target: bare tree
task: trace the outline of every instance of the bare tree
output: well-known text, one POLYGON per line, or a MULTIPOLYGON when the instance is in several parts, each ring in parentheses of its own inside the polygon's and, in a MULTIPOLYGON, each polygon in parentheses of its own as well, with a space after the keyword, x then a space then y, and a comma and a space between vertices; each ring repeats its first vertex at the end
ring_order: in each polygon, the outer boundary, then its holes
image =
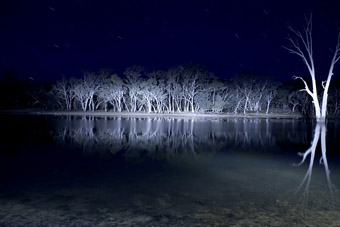
POLYGON ((74 92, 76 100, 80 105, 82 110, 85 111, 87 110, 89 100, 87 91, 82 80, 78 80, 77 83, 74 88, 74 92))
POLYGON ((75 80, 72 78, 68 80, 64 78, 61 80, 56 82, 52 87, 51 94, 53 94, 54 97, 56 101, 60 106, 63 109, 67 109, 65 110, 70 111, 72 109, 72 105, 73 101, 76 96, 76 94, 74 92, 75 80))
POLYGON ((98 73, 100 74, 92 73, 86 73, 83 80, 88 94, 89 101, 88 106, 89 110, 94 111, 98 108, 102 101, 97 99, 96 98, 104 81, 105 75, 105 73, 103 72, 98 73))
POLYGON ((329 93, 331 94, 330 99, 330 104, 329 102, 330 109, 332 114, 337 115, 339 115, 340 111, 340 92, 339 88, 332 88, 334 89, 330 89, 329 93))
POLYGON ((88 111, 86 110, 94 111, 99 108, 100 105, 104 100, 100 97, 99 93, 101 92, 101 88, 103 85, 106 74, 102 72, 98 74, 94 73, 85 73, 83 79, 78 80, 74 83, 76 84, 72 90, 73 90, 76 99, 80 105, 83 111, 88 111))
POLYGON ((186 111, 190 112, 189 111, 191 107, 191 112, 195 112, 195 98, 197 94, 203 91, 202 84, 203 86, 202 80, 202 76, 203 76, 202 72, 197 69, 193 67, 194 68, 187 68, 184 73, 183 75, 183 79, 182 83, 185 101, 186 111))
POLYGON ((183 69, 181 69, 177 67, 172 67, 174 68, 171 68, 167 71, 166 82, 167 83, 166 88, 168 95, 168 102, 169 102, 168 106, 168 110, 171 112, 182 112, 182 109, 181 102, 183 98, 183 88, 181 84, 183 69))
POLYGON ((140 83, 140 90, 138 93, 142 96, 143 102, 144 104, 145 102, 147 112, 150 113, 152 112, 152 108, 154 108, 153 101, 154 94, 153 93, 154 84, 158 83, 157 82, 154 78, 150 78, 146 80, 145 80, 140 83))
MULTIPOLYGON (((245 81, 237 85, 237 88, 239 92, 239 94, 242 94, 242 98, 240 99, 244 99, 244 101, 243 114, 247 114, 246 113, 248 106, 250 106, 250 97, 251 95, 253 90, 252 83, 249 82, 249 81, 245 81)), ((235 112, 236 114, 236 109, 235 112)))
POLYGON ((301 101, 300 97, 300 93, 297 92, 299 91, 294 91, 290 93, 288 97, 288 101, 291 106, 292 104, 292 112, 295 113, 295 111, 298 106, 301 106, 300 99, 301 101))
POLYGON ((127 105, 128 111, 135 112, 138 110, 138 103, 137 105, 138 97, 138 93, 140 89, 140 87, 141 77, 145 69, 141 66, 135 66, 137 65, 130 67, 125 70, 124 74, 126 78, 125 83, 128 89, 129 106, 128 104, 128 107, 127 105))
POLYGON ((270 88, 266 90, 265 96, 266 106, 266 114, 269 114, 269 111, 270 105, 272 101, 275 97, 277 94, 277 85, 276 87, 273 83, 270 88))
POLYGON ((306 26, 302 32, 294 29, 290 26, 289 29, 295 38, 289 36, 288 40, 292 47, 283 47, 291 53, 300 56, 307 67, 312 81, 312 89, 311 91, 306 81, 301 77, 294 76, 293 79, 299 79, 303 81, 305 88, 300 91, 305 91, 312 97, 315 111, 315 115, 318 122, 323 122, 326 118, 327 109, 328 91, 332 76, 333 76, 333 70, 335 65, 340 58, 340 32, 339 32, 337 44, 336 44, 326 81, 322 81, 323 92, 321 106, 319 101, 318 96, 316 81, 316 75, 313 54, 312 26, 312 15, 308 18, 306 18, 306 26))

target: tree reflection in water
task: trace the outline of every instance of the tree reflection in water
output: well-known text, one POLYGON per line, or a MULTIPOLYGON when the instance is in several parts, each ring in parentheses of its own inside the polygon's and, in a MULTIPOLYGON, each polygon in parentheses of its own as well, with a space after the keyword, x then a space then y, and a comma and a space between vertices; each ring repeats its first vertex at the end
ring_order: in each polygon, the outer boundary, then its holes
POLYGON ((296 191, 296 194, 302 193, 301 197, 302 201, 302 204, 304 208, 307 206, 308 200, 309 190, 311 181, 312 173, 314 162, 316 150, 320 138, 321 136, 321 156, 319 160, 319 164, 323 165, 325 170, 326 178, 331 198, 330 197, 330 201, 334 203, 337 199, 335 186, 331 183, 330 172, 327 159, 326 150, 326 127, 325 123, 317 123, 315 127, 313 139, 309 148, 304 152, 299 152, 297 155, 302 156, 302 160, 298 163, 293 166, 300 166, 305 163, 307 157, 310 156, 310 159, 307 171, 296 191))
MULTIPOLYGON (((305 122, 290 120, 282 121, 251 119, 229 119, 225 120, 219 119, 197 119, 189 118, 185 119, 167 118, 122 118, 118 117, 111 119, 62 119, 62 123, 57 124, 59 128, 54 134, 54 138, 63 144, 80 149, 87 155, 97 154, 104 155, 120 155, 128 160, 139 161, 147 158, 171 160, 176 159, 202 160, 219 151, 238 152, 242 153, 249 152, 267 152, 271 154, 282 149, 286 154, 287 150, 295 150, 297 146, 305 146, 307 143, 309 127, 314 127, 305 122)), ((316 124, 315 129, 310 147, 304 152, 299 154, 303 159, 295 166, 302 166, 310 157, 308 169, 296 191, 296 195, 302 200, 302 204, 307 205, 316 150, 321 139, 321 155, 319 163, 323 165, 326 173, 326 177, 332 201, 336 201, 336 190, 331 181, 329 168, 326 153, 326 124, 316 124)))
POLYGON ((276 140, 270 122, 265 120, 251 119, 231 119, 227 121, 219 119, 214 120, 187 118, 188 119, 162 118, 118 118, 112 120, 84 119, 64 119, 61 128, 53 135, 55 139, 63 144, 71 145, 83 149, 84 153, 106 153, 115 154, 122 151, 127 158, 131 157, 135 158, 145 154, 158 158, 174 158, 178 156, 196 158, 198 154, 205 154, 219 151, 223 148, 227 149, 234 148, 261 150, 266 150, 270 149, 276 145, 276 140))

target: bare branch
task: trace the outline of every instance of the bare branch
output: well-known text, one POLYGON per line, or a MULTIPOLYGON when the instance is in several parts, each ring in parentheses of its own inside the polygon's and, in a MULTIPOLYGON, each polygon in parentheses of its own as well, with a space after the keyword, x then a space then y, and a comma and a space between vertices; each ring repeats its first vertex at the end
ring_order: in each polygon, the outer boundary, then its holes
POLYGON ((324 165, 323 157, 320 157, 319 162, 320 165, 324 165))
POLYGON ((291 48, 285 47, 287 46, 282 46, 282 47, 290 52, 290 53, 295 54, 303 58, 304 57, 302 52, 299 50, 298 51, 291 48))
POLYGON ((294 81, 295 80, 299 79, 302 80, 305 86, 305 89, 301 89, 300 91, 306 91, 309 95, 313 97, 313 94, 310 90, 305 80, 301 77, 293 76, 294 81))
MULTIPOLYGON (((292 48, 284 46, 282 47, 284 48, 290 52, 290 53, 295 54, 301 57, 306 65, 309 71, 311 76, 313 76, 314 70, 313 58, 310 50, 309 49, 308 51, 308 47, 303 37, 301 36, 300 38, 303 42, 306 50, 307 50, 309 61, 308 61, 306 56, 300 46, 298 41, 293 39, 292 37, 286 39, 291 43, 292 47, 292 48)), ((309 48, 310 49, 311 49, 311 47, 309 48)))
POLYGON ((336 46, 334 53, 333 61, 331 61, 335 64, 340 58, 340 29, 339 31, 338 38, 336 46))
POLYGON ((289 31, 298 39, 296 40, 295 41, 292 37, 288 36, 288 41, 291 43, 292 47, 283 47, 286 49, 291 53, 295 54, 301 57, 303 60, 308 69, 313 81, 313 91, 317 90, 316 89, 315 81, 314 76, 315 74, 314 63, 312 45, 312 15, 310 15, 310 17, 305 16, 306 23, 306 27, 304 29, 304 34, 303 34, 299 31, 294 29, 290 26, 288 26, 289 31), (303 47, 300 47, 299 42, 303 43, 303 47))
POLYGON ((293 165, 295 166, 299 166, 303 164, 308 155, 311 154, 312 150, 312 148, 310 148, 305 152, 304 153, 300 152, 298 154, 299 156, 303 156, 302 160, 297 164, 294 163, 293 165))

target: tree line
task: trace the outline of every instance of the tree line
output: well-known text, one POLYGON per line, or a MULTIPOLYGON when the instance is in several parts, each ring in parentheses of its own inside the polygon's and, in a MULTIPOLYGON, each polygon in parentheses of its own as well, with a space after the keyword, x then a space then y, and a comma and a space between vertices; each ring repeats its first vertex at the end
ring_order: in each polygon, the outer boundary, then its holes
MULTIPOLYGON (((82 78, 63 78, 51 84, 45 84, 29 82, 20 84, 21 92, 25 98, 26 104, 21 100, 11 100, 17 104, 12 104, 11 109, 34 107, 50 110, 77 111, 95 111, 100 110, 105 111, 124 112, 169 113, 180 113, 184 112, 197 113, 227 113, 231 114, 262 113, 268 114, 272 112, 299 113, 310 116, 314 116, 314 107, 308 94, 298 90, 302 87, 299 81, 280 82, 271 75, 265 75, 247 71, 242 72, 230 79, 220 79, 201 65, 188 64, 183 66, 172 67, 167 70, 157 70, 149 72, 142 66, 133 66, 126 69, 121 77, 110 70, 101 70, 97 72, 85 72, 82 78)), ((335 80, 329 91, 328 114, 335 115, 340 115, 340 85, 339 80, 335 80)), ((8 90, 16 91, 10 86, 19 86, 6 77, 0 83, 1 92, 8 90)), ((7 94, 1 97, 8 97, 7 94)))

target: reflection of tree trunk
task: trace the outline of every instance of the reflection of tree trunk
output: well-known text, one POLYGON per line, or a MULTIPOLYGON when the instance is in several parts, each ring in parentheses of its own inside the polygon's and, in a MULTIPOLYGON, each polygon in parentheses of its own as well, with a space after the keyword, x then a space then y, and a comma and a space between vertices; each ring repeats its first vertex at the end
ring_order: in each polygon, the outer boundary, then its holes
POLYGON ((296 164, 296 166, 299 166, 303 164, 308 155, 310 155, 310 161, 308 169, 306 174, 298 188, 298 191, 300 191, 304 184, 305 188, 303 194, 303 199, 306 203, 307 201, 310 183, 314 161, 316 148, 321 134, 321 149, 322 155, 320 159, 319 163, 324 165, 326 176, 327 181, 331 196, 332 200, 334 197, 334 185, 331 183, 329 167, 328 168, 328 163, 326 155, 326 127, 325 123, 317 123, 316 127, 315 128, 314 136, 312 142, 311 147, 308 149, 303 153, 299 153, 299 155, 303 157, 300 163, 296 164))
POLYGON ((320 159, 320 164, 322 164, 324 165, 326 177, 328 185, 331 195, 332 199, 334 196, 334 186, 331 182, 330 175, 330 170, 329 170, 327 158, 326 153, 326 125, 323 123, 321 126, 321 146, 322 156, 320 159))
POLYGON ((305 153, 301 153, 299 152, 298 154, 303 157, 300 163, 296 164, 296 166, 299 166, 303 164, 308 155, 310 155, 310 159, 309 166, 307 172, 304 177, 297 190, 298 191, 300 191, 303 186, 305 185, 305 188, 303 192, 302 198, 304 205, 306 205, 305 203, 307 202, 308 198, 309 189, 312 172, 314 161, 316 148, 320 137, 320 124, 317 124, 315 129, 314 136, 312 142, 311 147, 304 152, 305 153))

